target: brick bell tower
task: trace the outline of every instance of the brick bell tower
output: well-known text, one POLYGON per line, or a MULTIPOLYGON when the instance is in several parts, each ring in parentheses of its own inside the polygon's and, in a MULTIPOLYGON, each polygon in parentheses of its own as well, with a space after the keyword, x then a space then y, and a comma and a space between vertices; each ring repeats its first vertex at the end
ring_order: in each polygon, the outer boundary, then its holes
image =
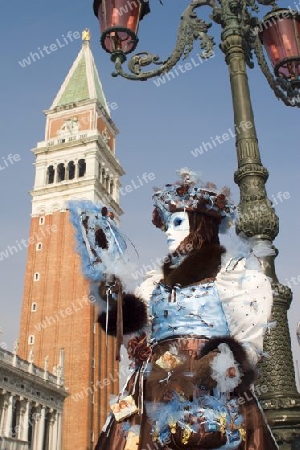
POLYGON ((115 359, 114 342, 110 337, 106 345, 106 337, 97 325, 97 312, 95 304, 89 299, 89 282, 82 277, 80 256, 76 253, 73 227, 70 222, 67 201, 86 199, 106 205, 114 211, 117 223, 122 212, 119 203, 119 179, 124 172, 115 155, 115 137, 118 131, 110 115, 90 46, 90 33, 86 30, 82 34, 83 42, 82 47, 50 109, 45 111, 46 119, 45 141, 39 142, 33 152, 35 156, 35 180, 32 192, 32 212, 19 339, 19 357, 26 359, 30 355, 36 365, 44 368, 46 360, 50 371, 63 377, 65 387, 70 395, 65 401, 62 422, 62 443, 57 446, 57 450, 88 450, 93 449, 107 415, 109 395, 118 393, 118 366, 115 359))

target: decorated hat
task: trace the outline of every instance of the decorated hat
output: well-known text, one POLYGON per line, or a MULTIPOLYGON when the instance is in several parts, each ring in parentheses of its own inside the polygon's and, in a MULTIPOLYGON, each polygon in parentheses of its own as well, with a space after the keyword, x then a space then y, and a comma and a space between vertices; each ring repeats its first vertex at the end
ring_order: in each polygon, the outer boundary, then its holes
POLYGON ((219 222, 219 229, 220 233, 226 232, 235 217, 235 213, 236 207, 230 199, 230 190, 227 186, 220 189, 213 183, 209 182, 205 183, 201 181, 199 175, 187 168, 183 168, 175 172, 180 176, 180 180, 172 184, 167 184, 162 188, 157 190, 153 196, 154 208, 152 222, 155 226, 166 232, 168 224, 171 215, 176 212, 190 212, 201 213, 216 218, 219 222))

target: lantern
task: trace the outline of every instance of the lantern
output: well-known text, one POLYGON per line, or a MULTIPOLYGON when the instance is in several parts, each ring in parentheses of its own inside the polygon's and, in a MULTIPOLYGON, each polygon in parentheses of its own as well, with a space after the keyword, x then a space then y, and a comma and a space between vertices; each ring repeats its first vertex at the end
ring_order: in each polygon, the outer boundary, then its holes
POLYGON ((149 0, 94 0, 94 12, 100 23, 100 27, 102 34, 101 39, 101 43, 104 50, 111 54, 118 53, 127 54, 131 52, 135 49, 138 42, 137 33, 140 19, 150 11, 149 6, 149 0))
POLYGON ((293 88, 299 87, 300 83, 300 13, 288 9, 276 9, 265 16, 260 26, 260 31, 259 35, 269 57, 277 77, 282 77, 287 81, 291 83, 293 88))

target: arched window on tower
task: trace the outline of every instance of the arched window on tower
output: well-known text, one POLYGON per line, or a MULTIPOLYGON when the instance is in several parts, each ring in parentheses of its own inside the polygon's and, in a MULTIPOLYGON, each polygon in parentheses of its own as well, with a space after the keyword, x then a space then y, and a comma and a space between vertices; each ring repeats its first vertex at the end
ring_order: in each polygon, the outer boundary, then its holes
POLYGON ((68 164, 68 179, 71 180, 75 178, 75 165, 73 161, 70 161, 68 164))
POLYGON ((78 175, 79 177, 83 177, 85 175, 86 171, 86 163, 84 159, 80 159, 78 162, 78 175))
POLYGON ((50 184, 54 183, 55 170, 54 169, 53 165, 52 165, 47 168, 47 184, 50 184))
POLYGON ((40 273, 38 272, 37 271, 34 275, 34 281, 39 281, 40 277, 40 273))
POLYGON ((61 164, 58 164, 57 169, 57 181, 60 182, 65 180, 65 167, 63 163, 59 163, 61 164))

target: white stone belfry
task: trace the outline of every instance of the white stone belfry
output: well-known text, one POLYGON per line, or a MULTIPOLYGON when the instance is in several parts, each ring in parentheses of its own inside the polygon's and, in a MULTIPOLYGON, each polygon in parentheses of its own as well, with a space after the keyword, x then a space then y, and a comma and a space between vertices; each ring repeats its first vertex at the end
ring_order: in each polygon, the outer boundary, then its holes
POLYGON ((119 197, 120 177, 125 173, 115 155, 115 137, 118 131, 110 115, 109 107, 104 94, 99 76, 90 46, 90 33, 86 29, 83 34, 83 42, 82 47, 67 76, 49 110, 45 111, 47 117, 45 139, 32 150, 36 157, 35 166, 36 170, 34 187, 31 193, 32 197, 32 215, 36 216, 66 210, 66 201, 84 199, 105 205, 114 211, 117 223, 122 212, 119 203, 119 197))

